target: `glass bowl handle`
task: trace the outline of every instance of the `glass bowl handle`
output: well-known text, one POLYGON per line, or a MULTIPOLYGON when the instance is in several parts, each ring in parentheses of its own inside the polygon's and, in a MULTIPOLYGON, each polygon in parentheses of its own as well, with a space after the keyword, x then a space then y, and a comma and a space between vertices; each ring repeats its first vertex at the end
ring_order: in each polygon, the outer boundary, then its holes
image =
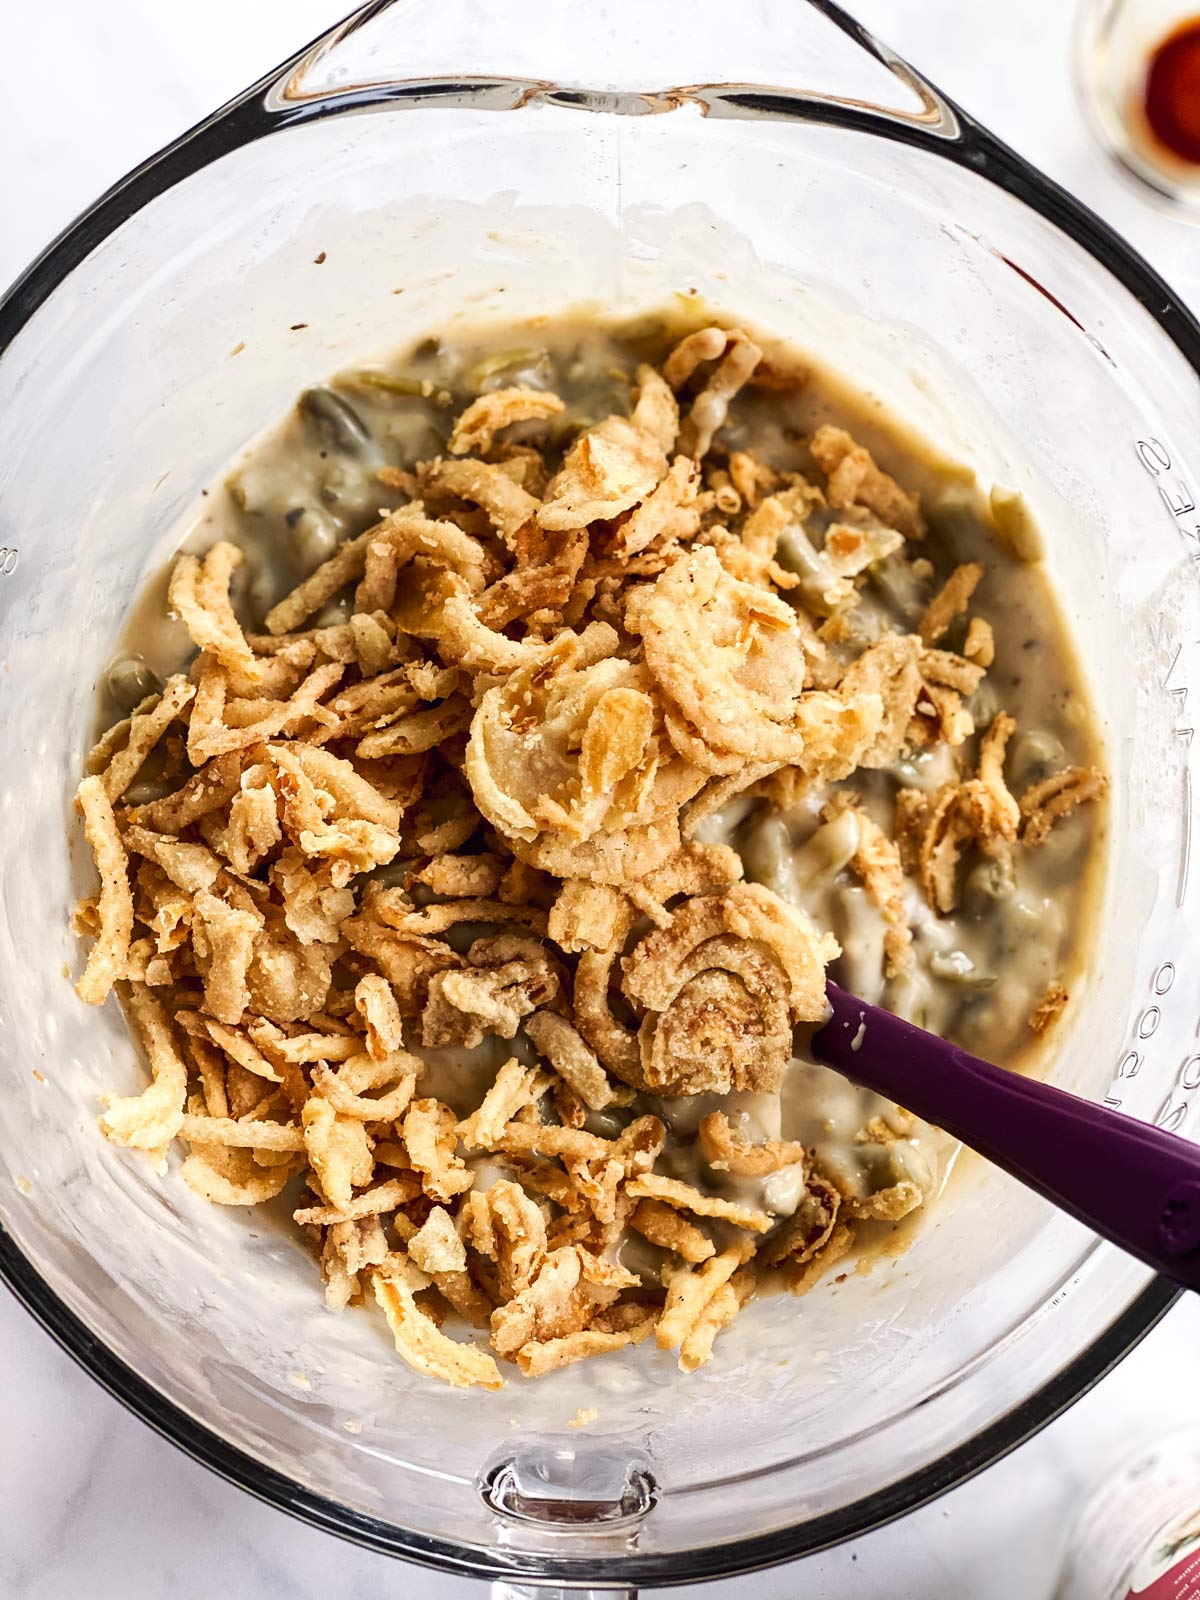
POLYGON ((425 26, 415 26, 412 0, 370 0, 256 86, 262 107, 273 120, 292 121, 337 109, 365 109, 390 102, 520 109, 544 101, 578 110, 641 115, 669 112, 694 102, 707 114, 758 117, 807 115, 813 120, 952 141, 962 134, 961 114, 936 87, 832 0, 805 0, 781 12, 765 4, 749 4, 740 29, 724 28, 717 0, 702 0, 686 41, 682 41, 673 7, 645 7, 639 16, 636 41, 621 24, 628 8, 596 0, 589 13, 589 50, 581 60, 576 35, 554 29, 514 30, 505 7, 481 8, 471 0, 440 0, 425 26), (762 83, 764 31, 772 38, 770 79, 762 83))
POLYGON ((505 1580, 492 1583, 490 1590, 490 1600, 636 1600, 639 1592, 636 1588, 566 1589, 556 1585, 548 1586, 512 1585, 505 1580))

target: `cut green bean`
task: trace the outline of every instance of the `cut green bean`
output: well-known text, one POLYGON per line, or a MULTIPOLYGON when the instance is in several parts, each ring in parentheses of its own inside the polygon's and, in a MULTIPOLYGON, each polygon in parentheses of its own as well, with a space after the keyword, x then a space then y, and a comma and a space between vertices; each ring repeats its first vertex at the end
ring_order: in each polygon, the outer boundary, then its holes
POLYGON ((371 444, 370 436, 361 419, 350 404, 333 390, 326 387, 315 387, 304 392, 297 402, 300 413, 309 420, 315 431, 327 447, 344 452, 355 453, 367 450, 371 444))
POLYGON ((123 711, 128 712, 148 696, 162 690, 162 681, 140 654, 119 657, 110 667, 107 676, 108 689, 114 701, 123 711))

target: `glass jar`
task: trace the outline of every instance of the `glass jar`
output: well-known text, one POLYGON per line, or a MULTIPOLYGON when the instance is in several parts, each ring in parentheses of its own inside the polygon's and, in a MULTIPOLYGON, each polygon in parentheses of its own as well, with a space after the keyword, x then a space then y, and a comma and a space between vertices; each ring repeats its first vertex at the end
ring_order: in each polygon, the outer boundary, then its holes
MULTIPOLYGON (((1150 75, 1152 63, 1165 43, 1200 25, 1200 9, 1195 0, 1084 0, 1077 21, 1075 52, 1076 82, 1087 120, 1096 138, 1124 175, 1136 183, 1138 190, 1184 221, 1200 221, 1200 160, 1183 158, 1156 133, 1150 75)), ((1182 70, 1161 81, 1160 90, 1170 84, 1181 100, 1185 123, 1197 115, 1186 107, 1198 99, 1193 70, 1182 63, 1182 70)))
POLYGON ((1140 1450, 1099 1486, 1084 1507, 1070 1540, 1057 1600, 1196 1600, 1200 1595, 1200 1431, 1192 1429, 1140 1450))

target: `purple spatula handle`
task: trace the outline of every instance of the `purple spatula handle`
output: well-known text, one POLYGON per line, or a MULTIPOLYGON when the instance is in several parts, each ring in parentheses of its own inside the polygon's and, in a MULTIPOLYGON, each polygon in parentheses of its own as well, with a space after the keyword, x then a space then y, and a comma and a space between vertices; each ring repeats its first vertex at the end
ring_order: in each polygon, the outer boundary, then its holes
POLYGON ((977 1059, 961 1049, 877 1007, 861 1001, 830 983, 827 987, 833 1018, 811 1040, 815 1058, 896 1102, 970 1146, 1099 1233, 1181 1285, 1200 1290, 1200 1147, 1178 1136, 977 1059))

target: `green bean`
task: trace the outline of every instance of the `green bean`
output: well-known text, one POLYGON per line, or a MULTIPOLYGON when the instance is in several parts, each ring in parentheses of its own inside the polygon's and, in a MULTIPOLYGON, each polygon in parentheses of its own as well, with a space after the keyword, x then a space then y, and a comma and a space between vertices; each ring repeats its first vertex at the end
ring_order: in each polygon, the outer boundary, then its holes
POLYGON ((928 585, 913 574, 910 564, 900 555, 893 555, 870 565, 869 576, 888 605, 907 623, 914 623, 923 612, 928 596, 928 585))
POLYGON ((109 692, 116 703, 123 711, 128 712, 149 695, 162 691, 162 681, 140 654, 117 658, 108 669, 107 680, 109 692))
POLYGON ((972 918, 981 919, 987 916, 997 902, 1003 902, 1011 897, 1016 887, 1012 856, 1006 853, 983 861, 970 870, 964 882, 963 907, 972 918))
MULTIPOLYGON (((840 577, 831 565, 827 556, 813 545, 805 528, 797 521, 784 528, 779 537, 777 552, 779 564, 799 577, 798 594, 806 606, 821 616, 826 616, 854 601, 855 587, 851 579, 840 577)), ((855 636, 861 633, 865 620, 852 610, 845 621, 854 643, 859 643, 855 636)), ((859 647, 864 647, 868 640, 863 639, 859 647)))
POLYGON ((1054 766, 1065 759, 1064 745, 1050 733, 1040 730, 1036 730, 1024 734, 1017 740, 1012 755, 1011 770, 1018 784, 1025 784, 1041 778, 1054 766))
POLYGON ((826 586, 834 580, 834 575, 799 523, 790 523, 782 531, 779 537, 776 558, 781 566, 803 578, 818 580, 826 586))
POLYGON ((836 967, 837 981, 854 994, 870 1003, 878 1003, 882 998, 884 986, 884 940, 886 925, 878 908, 859 886, 838 889, 833 896, 834 931, 843 950, 836 967))
POLYGON ((327 447, 343 452, 356 453, 367 450, 371 444, 371 438, 363 422, 348 402, 329 387, 315 387, 302 393, 297 403, 302 416, 309 420, 318 436, 327 447))
POLYGON ((664 357, 664 345, 673 344, 686 330, 673 325, 665 316, 654 314, 643 314, 624 323, 619 330, 621 342, 635 352, 639 359, 658 362, 664 357))
POLYGON ((301 516, 292 524, 295 555, 304 574, 312 572, 332 556, 340 543, 341 536, 338 527, 314 507, 304 507, 301 516))
POLYGON ((311 626, 321 628, 340 625, 349 621, 351 613, 351 601, 349 597, 341 597, 328 601, 312 618, 311 626))
POLYGON ((381 442, 387 461, 405 464, 442 453, 450 433, 449 420, 407 409, 384 418, 380 427, 381 442))
POLYGON ((1030 890, 1012 895, 1004 904, 1001 915, 992 927, 994 958, 1001 961, 1010 957, 1019 959, 1026 972, 1034 971, 1057 946, 1063 931, 1063 912, 1061 904, 1030 890))
POLYGON ((412 858, 399 855, 390 862, 374 868, 370 874, 370 881, 384 888, 404 888, 417 866, 412 858))
POLYGON ((832 878, 845 867, 858 848, 859 838, 859 824, 853 810, 847 810, 819 826, 796 853, 796 869, 801 879, 809 883, 832 878))
POLYGON ((435 386, 432 380, 408 374, 399 374, 369 369, 364 369, 340 375, 339 381, 348 387, 374 389, 401 396, 429 398, 434 394, 435 386))
POLYGON ((609 1110, 588 1112, 585 1121, 586 1130, 598 1137, 609 1139, 617 1139, 627 1124, 628 1118, 623 1119, 609 1110))
POLYGON ((796 863, 789 829, 784 821, 776 815, 769 815, 754 823, 747 831, 741 850, 747 876, 750 881, 762 884, 785 900, 798 905, 799 896, 796 874, 796 863))
POLYGON ((909 1153, 909 1147, 895 1143, 865 1142, 855 1147, 855 1157, 866 1181, 868 1193, 873 1193, 889 1188, 911 1176, 905 1156, 909 1153))
POLYGON ((890 764, 886 770, 896 783, 904 787, 920 787, 922 782, 922 772, 915 762, 909 758, 901 758, 890 764))
POLYGON ((565 449, 589 423, 578 411, 563 412, 548 423, 546 436, 549 447, 553 449, 565 449))
POLYGON ((552 366, 549 353, 545 348, 531 347, 521 347, 493 352, 476 362, 463 373, 463 382, 469 391, 479 394, 489 387, 503 387, 520 377, 524 382, 548 387, 552 378, 552 366))
POLYGON ((661 362, 672 345, 688 331, 669 317, 662 317, 647 312, 639 317, 631 317, 617 330, 622 346, 628 346, 641 362, 661 362))
POLYGON ((910 968, 889 979, 886 986, 886 1006, 892 1013, 922 1027, 928 1026, 928 1013, 931 994, 928 976, 913 963, 910 968))
POLYGON ((989 725, 1000 708, 999 698, 993 685, 984 679, 969 698, 968 707, 977 727, 989 725))
POLYGON ((379 489, 373 471, 369 470, 366 463, 339 458, 328 461, 321 477, 320 496, 325 505, 334 508, 342 508, 338 515, 360 511, 373 512, 377 507, 379 489))

